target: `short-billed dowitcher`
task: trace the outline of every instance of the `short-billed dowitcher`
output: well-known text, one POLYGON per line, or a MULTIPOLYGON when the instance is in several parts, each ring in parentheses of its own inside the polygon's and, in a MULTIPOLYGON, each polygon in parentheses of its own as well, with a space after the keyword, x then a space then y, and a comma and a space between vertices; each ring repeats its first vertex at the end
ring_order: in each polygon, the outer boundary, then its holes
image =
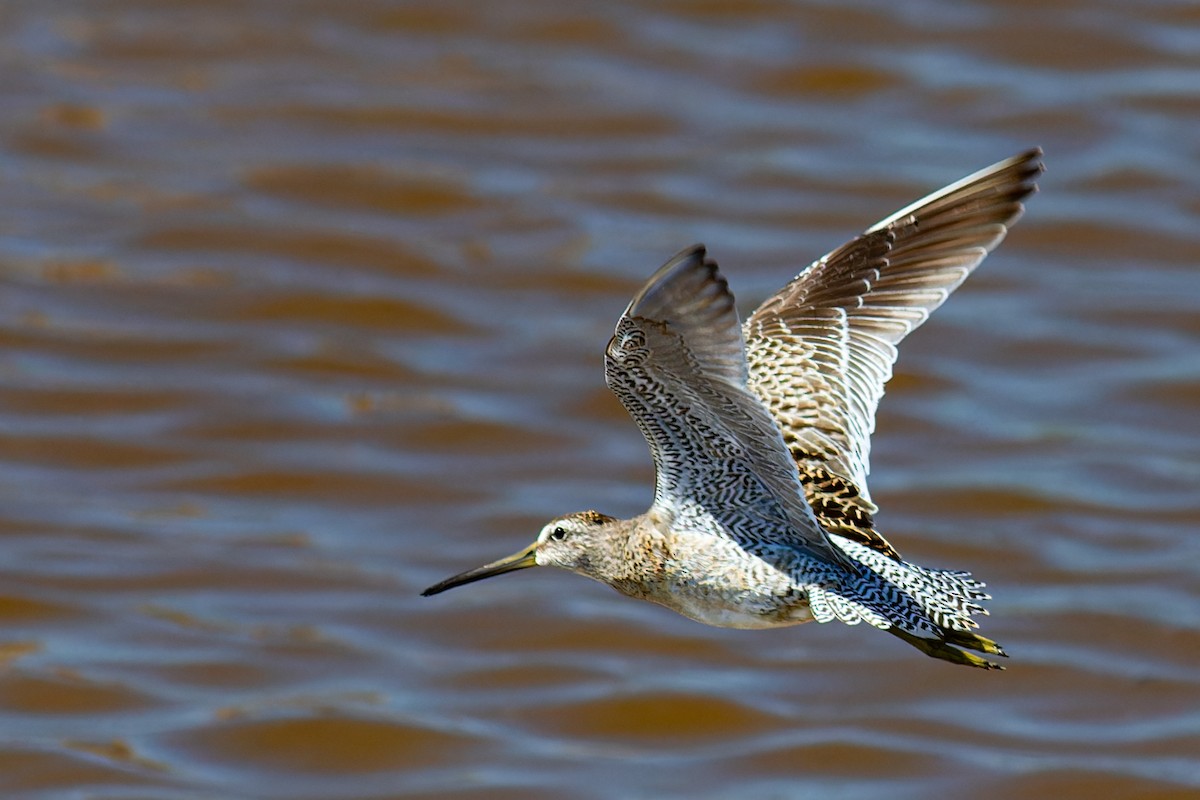
POLYGON ((866 478, 875 411, 891 374, 899 342, 929 316, 1004 237, 1021 214, 1043 165, 1037 148, 975 173, 900 210, 809 266, 740 325, 726 282, 701 245, 682 251, 655 273, 627 306, 606 349, 605 380, 637 424, 650 447, 656 469, 655 499, 647 512, 626 521, 590 511, 565 515, 545 524, 533 545, 509 557, 446 579, 422 592, 429 596, 473 581, 536 565, 561 567, 609 585, 625 595, 652 601, 706 624, 740 628, 762 628, 836 620, 853 625, 865 620, 936 658, 974 667, 997 668, 997 664, 967 651, 1004 656, 999 644, 973 632, 988 596, 971 574, 909 564, 877 530, 866 478))

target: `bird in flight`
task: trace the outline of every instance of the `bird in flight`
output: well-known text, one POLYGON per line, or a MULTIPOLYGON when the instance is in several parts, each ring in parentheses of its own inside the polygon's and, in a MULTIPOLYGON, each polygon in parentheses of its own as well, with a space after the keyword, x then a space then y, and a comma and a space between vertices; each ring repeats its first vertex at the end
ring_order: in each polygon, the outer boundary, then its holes
POLYGON ((1041 149, 1033 149, 972 174, 900 210, 813 263, 740 324, 731 292, 703 245, 676 254, 647 281, 622 314, 605 354, 605 380, 645 436, 656 468, 654 501, 645 513, 625 520, 590 511, 562 515, 545 525, 532 545, 511 556, 448 578, 422 592, 427 596, 495 575, 534 566, 557 566, 605 583, 627 596, 654 602, 708 625, 741 628, 770 628, 808 622, 866 623, 894 635, 932 657, 977 668, 1001 668, 981 655, 1005 656, 999 644, 974 632, 987 595, 969 572, 928 568, 905 561, 877 529, 867 482, 873 421, 903 338, 920 325, 1001 241, 1020 216, 1042 170, 1041 149))

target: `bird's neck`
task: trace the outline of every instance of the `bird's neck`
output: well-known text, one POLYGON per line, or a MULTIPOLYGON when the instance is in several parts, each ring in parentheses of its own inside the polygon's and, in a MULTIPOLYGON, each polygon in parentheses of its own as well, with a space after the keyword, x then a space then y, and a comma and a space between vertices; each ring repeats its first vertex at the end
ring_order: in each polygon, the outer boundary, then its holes
POLYGON ((634 597, 645 596, 648 585, 654 582, 654 576, 661 574, 670 556, 667 547, 668 538, 664 536, 664 522, 653 509, 646 513, 627 520, 616 520, 603 532, 608 546, 601 548, 605 558, 593 560, 586 571, 587 576, 608 584, 622 593, 634 597))

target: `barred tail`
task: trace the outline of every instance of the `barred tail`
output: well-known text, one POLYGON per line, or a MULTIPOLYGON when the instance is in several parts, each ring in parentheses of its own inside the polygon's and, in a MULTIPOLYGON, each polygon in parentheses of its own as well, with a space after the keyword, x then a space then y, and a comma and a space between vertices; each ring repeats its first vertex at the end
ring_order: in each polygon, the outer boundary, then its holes
POLYGON ((1007 656, 996 642, 972 632, 978 626, 972 617, 989 613, 979 604, 990 597, 983 589, 984 585, 966 572, 930 569, 894 559, 861 544, 838 537, 831 538, 852 559, 867 568, 834 586, 810 586, 809 598, 814 620, 825 622, 836 619, 851 625, 864 621, 889 632, 930 656, 959 664, 988 669, 1004 669, 993 662, 965 651, 971 650, 990 655, 1007 656))

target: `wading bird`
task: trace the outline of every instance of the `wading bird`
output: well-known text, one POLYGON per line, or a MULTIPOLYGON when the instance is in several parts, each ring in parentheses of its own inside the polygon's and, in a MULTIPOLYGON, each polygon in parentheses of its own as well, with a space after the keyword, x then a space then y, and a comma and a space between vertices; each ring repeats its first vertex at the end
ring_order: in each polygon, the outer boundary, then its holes
POLYGON ((591 511, 568 514, 546 523, 533 545, 513 555, 447 579, 423 591, 426 596, 495 575, 534 566, 557 566, 608 584, 626 596, 653 601, 710 626, 767 628, 808 622, 870 623, 936 658, 974 667, 999 668, 973 652, 1005 656, 999 644, 973 632, 987 594, 968 572, 926 568, 906 561, 875 528, 876 507, 867 491, 868 458, 876 408, 892 372, 899 342, 926 319, 1005 236, 1021 214, 1043 165, 1037 148, 977 172, 893 214, 811 265, 740 324, 727 283, 701 245, 681 251, 655 273, 628 305, 605 352, 605 381, 643 432, 656 468, 655 496, 649 511, 628 520, 591 511))

